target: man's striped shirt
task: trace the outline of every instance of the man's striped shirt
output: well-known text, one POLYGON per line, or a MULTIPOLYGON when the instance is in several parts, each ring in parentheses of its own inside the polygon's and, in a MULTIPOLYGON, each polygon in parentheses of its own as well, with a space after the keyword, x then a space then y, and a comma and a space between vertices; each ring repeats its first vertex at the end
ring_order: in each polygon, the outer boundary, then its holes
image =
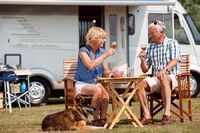
MULTIPOLYGON (((154 43, 150 43, 150 44, 147 50, 147 56, 146 61, 149 68, 152 66, 153 74, 154 75, 159 71, 167 66, 170 61, 175 58, 179 60, 180 62, 180 51, 178 42, 175 40, 165 37, 163 44, 157 45, 159 44, 154 43)), ((171 73, 177 74, 179 71, 179 62, 177 65, 170 70, 167 74, 173 74, 171 73)))

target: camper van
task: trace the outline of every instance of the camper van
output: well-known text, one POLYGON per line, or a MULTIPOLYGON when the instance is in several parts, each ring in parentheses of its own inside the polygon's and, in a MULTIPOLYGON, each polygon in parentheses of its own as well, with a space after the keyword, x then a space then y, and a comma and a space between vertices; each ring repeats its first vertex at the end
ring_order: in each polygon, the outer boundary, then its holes
POLYGON ((107 33, 107 39, 105 45, 105 49, 107 49, 112 41, 117 41, 117 50, 115 54, 108 59, 109 66, 124 70, 124 74, 127 75, 131 70, 136 75, 142 73, 138 56, 141 48, 141 44, 148 44, 149 40, 148 35, 148 24, 155 20, 160 20, 164 22, 167 28, 166 32, 168 37, 177 39, 180 44, 181 52, 190 55, 191 66, 190 71, 192 75, 191 78, 191 93, 193 97, 197 96, 200 90, 200 52, 200 36, 190 17, 178 1, 174 0, 72 0, 0 0, 0 64, 3 65, 16 66, 20 68, 26 68, 31 69, 30 82, 30 93, 32 104, 39 104, 46 101, 50 97, 55 96, 59 91, 63 91, 64 86, 63 82, 61 82, 64 77, 63 72, 63 59, 77 59, 79 49, 85 42, 85 36, 89 28, 93 26, 98 26, 104 28, 107 33))

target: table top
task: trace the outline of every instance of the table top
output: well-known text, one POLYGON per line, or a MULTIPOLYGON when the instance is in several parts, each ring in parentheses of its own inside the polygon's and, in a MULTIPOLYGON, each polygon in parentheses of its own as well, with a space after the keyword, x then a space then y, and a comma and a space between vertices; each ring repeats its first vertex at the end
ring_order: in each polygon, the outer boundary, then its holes
POLYGON ((114 78, 108 77, 99 77, 98 76, 97 81, 102 82, 108 82, 106 81, 112 82, 110 81, 119 82, 123 82, 134 81, 141 80, 147 77, 144 75, 137 75, 139 76, 125 77, 118 77, 114 78))
POLYGON ((31 75, 31 70, 29 69, 18 69, 14 70, 15 74, 19 76, 26 75, 31 75))

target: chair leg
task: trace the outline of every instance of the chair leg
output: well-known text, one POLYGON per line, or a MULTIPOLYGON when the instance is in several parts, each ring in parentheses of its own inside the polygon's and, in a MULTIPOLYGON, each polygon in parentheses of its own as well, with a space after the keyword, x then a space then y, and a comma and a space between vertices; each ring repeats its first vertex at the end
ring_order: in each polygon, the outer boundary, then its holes
POLYGON ((183 109, 182 100, 183 99, 179 98, 179 109, 181 118, 180 116, 180 122, 183 123, 184 122, 183 115, 183 109))
POLYGON ((190 117, 189 115, 189 120, 192 121, 192 111, 191 100, 192 99, 188 100, 188 106, 190 117))
POLYGON ((7 110, 8 106, 8 99, 7 86, 6 81, 2 82, 4 83, 4 95, 5 107, 7 110))
MULTIPOLYGON (((117 105, 116 104, 113 100, 111 100, 112 104, 112 112, 115 110, 117 105)), ((116 116, 116 113, 114 113, 113 118, 117 117, 116 116)))
POLYGON ((150 106, 150 114, 153 120, 154 112, 154 108, 153 110, 154 106, 153 103, 153 99, 151 98, 149 98, 150 106))
POLYGON ((140 119, 144 118, 143 117, 143 110, 141 104, 140 106, 140 119))
POLYGON ((21 111, 21 105, 19 99, 18 100, 17 95, 14 91, 14 95, 17 101, 20 111, 21 111))
POLYGON ((7 96, 8 100, 8 104, 7 102, 9 109, 10 114, 12 111, 11 99, 10 88, 9 81, 4 81, 6 85, 6 87, 7 93, 6 91, 8 98, 7 96))

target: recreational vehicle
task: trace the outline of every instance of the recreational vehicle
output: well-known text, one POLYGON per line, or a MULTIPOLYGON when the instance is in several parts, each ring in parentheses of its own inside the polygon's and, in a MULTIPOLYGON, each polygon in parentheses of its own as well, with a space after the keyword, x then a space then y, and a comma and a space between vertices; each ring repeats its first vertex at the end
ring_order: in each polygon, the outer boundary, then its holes
POLYGON ((77 59, 79 49, 85 42, 85 36, 88 29, 93 26, 99 26, 105 29, 107 33, 107 40, 105 44, 105 49, 108 48, 111 42, 116 41, 117 43, 117 52, 108 61, 111 67, 117 67, 124 70, 127 75, 130 69, 133 70, 135 75, 143 73, 140 69, 140 61, 137 57, 140 51, 140 44, 148 44, 149 40, 148 35, 148 24, 155 20, 160 20, 164 22, 167 28, 166 32, 168 37, 177 39, 180 44, 181 52, 190 55, 191 66, 190 70, 192 75, 191 78, 191 93, 193 97, 197 96, 200 90, 200 52, 200 36, 188 14, 177 0, 0 0, 0 62, 2 65, 7 64, 11 66, 17 65, 19 67, 31 69, 32 74, 30 76, 30 91, 32 102, 32 104, 38 104, 44 102, 50 97, 58 93, 58 91, 63 90, 64 86, 63 82, 59 82, 64 78, 63 71, 63 59, 77 59))

